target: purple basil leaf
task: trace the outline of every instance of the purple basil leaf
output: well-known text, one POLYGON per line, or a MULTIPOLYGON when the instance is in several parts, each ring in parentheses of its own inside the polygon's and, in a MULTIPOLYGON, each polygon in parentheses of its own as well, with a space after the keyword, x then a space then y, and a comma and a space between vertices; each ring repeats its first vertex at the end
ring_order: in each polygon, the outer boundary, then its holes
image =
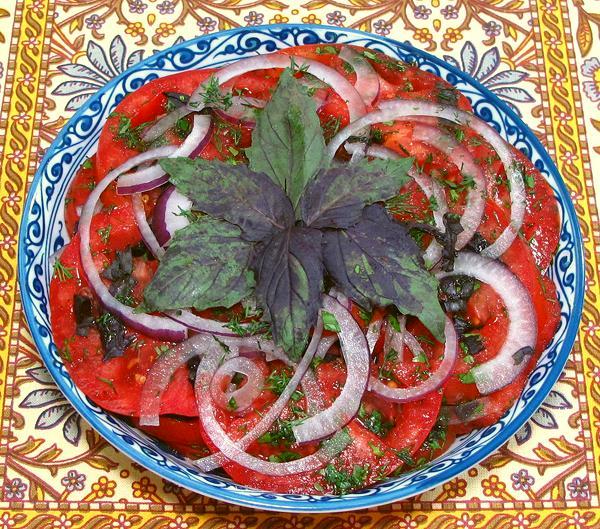
POLYGON ((329 230, 324 233, 324 261, 326 269, 340 290, 365 307, 395 305, 401 312, 417 316, 437 339, 443 340, 445 316, 439 303, 437 295, 438 283, 435 277, 424 269, 423 261, 418 247, 403 225, 390 219, 382 206, 372 205, 364 209, 363 215, 357 224, 345 230, 329 230))
POLYGON ((254 265, 257 283, 255 292, 259 304, 264 311, 265 319, 271 322, 273 336, 277 344, 281 345, 291 358, 295 360, 301 356, 307 344, 310 329, 315 323, 321 303, 321 294, 323 286, 322 234, 318 229, 296 226, 276 234, 259 247, 254 265))
POLYGON ((249 165, 252 170, 266 174, 285 191, 295 209, 305 187, 325 164, 327 159, 324 139, 315 101, 307 95, 306 90, 295 77, 292 69, 286 69, 281 74, 278 85, 270 100, 257 117, 256 124, 252 136, 252 145, 245 151, 249 161, 249 165))
POLYGON ((160 161, 163 169, 170 175, 170 179, 181 193, 193 200, 195 208, 213 217, 225 220, 240 227, 243 233, 242 237, 249 241, 260 241, 275 232, 286 228, 294 223, 294 213, 290 202, 282 188, 275 183, 265 174, 252 172, 246 165, 233 165, 213 160, 178 158, 167 158, 160 161))
POLYGON ((362 160, 358 163, 322 170, 313 181, 309 183, 300 201, 300 209, 302 220, 308 225, 315 228, 347 228, 358 222, 365 206, 392 198, 409 179, 407 172, 412 166, 413 158, 402 158, 393 160, 362 160))
POLYGON ((248 269, 252 253, 253 245, 241 238, 241 229, 233 224, 208 217, 202 217, 188 226, 176 232, 168 247, 156 273, 145 290, 144 295, 147 308, 153 310, 164 310, 193 307, 200 310, 212 307, 230 307, 249 295, 254 284, 253 273, 248 269))

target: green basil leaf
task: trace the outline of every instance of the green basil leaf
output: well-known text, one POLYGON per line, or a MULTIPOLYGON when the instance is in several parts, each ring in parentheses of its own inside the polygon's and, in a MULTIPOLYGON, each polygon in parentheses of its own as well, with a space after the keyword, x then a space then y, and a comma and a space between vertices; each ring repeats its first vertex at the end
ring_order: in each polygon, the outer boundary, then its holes
POLYGON ((231 224, 208 217, 203 218, 176 232, 168 247, 156 273, 144 292, 145 302, 150 310, 164 310, 193 307, 200 310, 212 307, 230 307, 249 295, 254 284, 253 273, 248 269, 253 245, 241 239, 242 234, 240 228, 231 224))
POLYGON ((443 341, 445 317, 437 297, 438 281, 424 268, 420 251, 404 226, 390 219, 382 206, 374 205, 366 207, 362 217, 356 225, 345 230, 329 230, 324 233, 324 261, 326 269, 340 290, 363 306, 369 307, 373 304, 379 306, 395 305, 400 312, 417 316, 436 338, 443 341))
POLYGON ((307 344, 310 329, 316 322, 321 302, 321 294, 323 287, 322 234, 319 230, 297 226, 276 234, 268 241, 260 246, 257 258, 254 265, 257 280, 256 289, 256 298, 264 313, 266 319, 271 322, 272 334, 277 344, 281 346, 293 360, 299 359, 307 344))
POLYGON ((281 75, 278 86, 269 102, 258 116, 252 139, 252 145, 246 151, 252 171, 265 173, 284 189, 295 209, 306 185, 325 164, 326 154, 324 139, 314 100, 307 95, 305 89, 294 77, 290 70, 286 68, 281 75))
POLYGON ((412 165, 414 158, 403 158, 395 160, 362 160, 357 163, 321 171, 315 180, 309 183, 300 201, 300 210, 302 219, 307 225, 317 228, 347 228, 358 222, 365 206, 394 197, 402 186, 409 180, 408 172, 412 165))
POLYGON ((268 237, 276 230, 285 229, 294 223, 294 215, 292 206, 284 191, 265 174, 252 172, 246 165, 233 165, 214 160, 179 158, 168 158, 160 161, 161 167, 170 175, 170 179, 181 193, 193 200, 195 208, 211 216, 225 220, 242 228, 243 238, 250 241, 258 241, 268 237))

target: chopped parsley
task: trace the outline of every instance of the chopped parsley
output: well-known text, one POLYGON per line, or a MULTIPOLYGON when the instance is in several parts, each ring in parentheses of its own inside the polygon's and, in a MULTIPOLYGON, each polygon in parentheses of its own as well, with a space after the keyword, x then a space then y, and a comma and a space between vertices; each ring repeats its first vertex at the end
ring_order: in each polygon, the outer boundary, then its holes
POLYGON ((465 384, 471 384, 475 383, 475 381, 473 373, 472 373, 470 369, 468 372, 459 374, 458 377, 461 382, 465 384))
POLYGON ((382 54, 377 54, 369 50, 365 50, 361 53, 364 57, 391 70, 399 72, 403 72, 407 69, 407 65, 399 61, 394 60, 382 54))
POLYGON ((358 417, 363 426, 380 437, 384 437, 394 427, 394 423, 385 419, 382 413, 378 409, 373 409, 369 414, 362 403, 358 413, 358 417))
POLYGON ((369 465, 354 465, 352 472, 342 469, 338 469, 331 463, 320 471, 326 482, 332 486, 335 494, 342 495, 354 490, 364 487, 368 475, 369 465))
MULTIPOLYGON (((278 396, 282 394, 292 377, 289 373, 287 369, 283 368, 284 369, 275 369, 266 380, 265 390, 269 390, 278 396)), ((292 401, 296 402, 303 398, 304 394, 300 391, 296 389, 290 398, 292 401)))
POLYGON ((110 224, 106 226, 98 229, 97 232, 101 239, 104 244, 107 244, 109 239, 112 228, 110 224))
POLYGON ((227 404, 227 408, 233 411, 237 410, 238 409, 238 405, 235 398, 233 397, 231 397, 228 402, 227 404))
POLYGON ((74 268, 70 268, 64 265, 60 260, 61 259, 56 259, 53 265, 54 276, 58 278, 60 282, 74 278, 73 274, 74 268))
POLYGON ((101 382, 107 385, 112 389, 114 393, 117 393, 116 389, 115 389, 113 380, 106 378, 97 376, 96 378, 101 382))
POLYGON ((203 106, 208 107, 226 110, 232 105, 232 92, 222 93, 219 81, 217 77, 212 74, 207 81, 203 84, 204 90, 201 95, 203 102, 203 106))
POLYGON ((335 315, 327 311, 322 311, 322 316, 324 328, 325 330, 334 332, 338 333, 342 331, 339 323, 336 318, 335 315))

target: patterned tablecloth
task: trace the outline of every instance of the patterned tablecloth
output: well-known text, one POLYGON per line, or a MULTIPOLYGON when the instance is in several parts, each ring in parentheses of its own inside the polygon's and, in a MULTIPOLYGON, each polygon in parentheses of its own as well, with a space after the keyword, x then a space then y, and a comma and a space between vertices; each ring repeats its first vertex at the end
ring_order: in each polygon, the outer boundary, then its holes
POLYGON ((479 528, 600 528, 600 501, 597 483, 600 465, 600 292, 598 273, 600 242, 597 203, 600 193, 600 1, 588 0, 313 0, 298 4, 286 0, 5 0, 0 2, 0 91, 2 98, 0 125, 0 402, 1 415, 0 466, 0 528, 96 528, 357 529, 361 527, 410 529, 479 528), (317 23, 356 28, 406 40, 462 68, 515 108, 548 148, 569 187, 581 223, 585 244, 587 284, 584 312, 578 340, 562 378, 538 412, 514 439, 479 465, 438 488, 414 498, 372 511, 329 516, 279 515, 219 503, 170 484, 121 455, 85 424, 67 403, 42 366, 21 310, 15 270, 18 229, 27 187, 44 152, 69 117, 96 90, 124 68, 185 38, 238 26, 287 22, 317 23))

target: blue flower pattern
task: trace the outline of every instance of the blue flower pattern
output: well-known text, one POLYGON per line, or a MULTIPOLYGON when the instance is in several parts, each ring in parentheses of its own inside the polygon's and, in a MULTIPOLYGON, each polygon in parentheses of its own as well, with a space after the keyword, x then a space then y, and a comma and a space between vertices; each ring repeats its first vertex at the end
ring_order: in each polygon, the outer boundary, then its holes
POLYGON ((57 388, 50 374, 45 367, 38 367, 27 370, 27 374, 38 383, 44 387, 41 389, 35 389, 28 394, 18 406, 22 408, 40 408, 42 409, 36 421, 35 428, 45 430, 55 428, 63 421, 62 432, 65 439, 73 445, 77 445, 81 435, 81 417, 73 408, 64 396, 62 392, 57 388))
POLYGON ((499 70, 501 63, 498 48, 494 47, 485 52, 480 60, 476 49, 472 42, 466 42, 460 53, 460 64, 455 58, 445 55, 444 60, 467 73, 480 82, 493 93, 504 101, 519 115, 522 115, 515 103, 530 103, 535 100, 525 89, 514 85, 530 77, 526 72, 517 70, 499 70))
POLYGON ((547 429, 557 429, 559 426, 552 412, 553 409, 572 409, 573 407, 564 396, 562 393, 556 390, 552 390, 540 408, 533 414, 531 419, 514 435, 518 445, 522 445, 531 438, 532 432, 531 422, 542 428, 547 429))
POLYGON ((59 66, 59 70, 71 78, 71 80, 63 82, 52 91, 52 95, 68 95, 72 96, 66 105, 66 110, 74 111, 80 108, 87 99, 107 83, 112 78, 140 62, 143 58, 144 50, 136 50, 127 56, 126 46, 122 38, 118 36, 111 41, 107 54, 100 45, 93 41, 89 41, 86 54, 90 66, 78 63, 72 63, 59 66))

